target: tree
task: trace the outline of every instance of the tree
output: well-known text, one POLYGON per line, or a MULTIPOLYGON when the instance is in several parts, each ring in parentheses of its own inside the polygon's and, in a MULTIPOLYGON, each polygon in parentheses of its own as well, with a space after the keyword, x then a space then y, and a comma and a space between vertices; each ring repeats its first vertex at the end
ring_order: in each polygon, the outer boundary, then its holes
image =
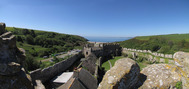
POLYGON ((169 44, 170 48, 172 48, 174 44, 173 41, 168 41, 168 46, 169 44))
POLYGON ((31 30, 31 33, 30 33, 32 37, 34 37, 35 39, 36 35, 34 30, 31 30))
POLYGON ((35 57, 31 56, 33 55, 27 54, 26 59, 24 65, 26 69, 30 71, 40 68, 40 65, 38 61, 33 58, 35 57))
POLYGON ((22 32, 24 35, 30 34, 29 30, 27 29, 23 29, 22 32))
POLYGON ((21 36, 17 36, 17 40, 18 42, 22 42, 23 44, 23 40, 21 36))
POLYGON ((31 35, 27 35, 26 37, 26 41, 29 45, 30 44, 34 45, 34 40, 32 36, 31 35))

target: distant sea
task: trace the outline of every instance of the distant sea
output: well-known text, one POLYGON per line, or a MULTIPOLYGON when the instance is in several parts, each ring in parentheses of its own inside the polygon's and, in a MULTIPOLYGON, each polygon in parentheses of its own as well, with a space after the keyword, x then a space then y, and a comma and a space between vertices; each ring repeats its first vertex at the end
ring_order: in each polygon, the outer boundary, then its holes
POLYGON ((114 42, 123 41, 133 38, 131 37, 84 37, 87 39, 91 42, 114 42))

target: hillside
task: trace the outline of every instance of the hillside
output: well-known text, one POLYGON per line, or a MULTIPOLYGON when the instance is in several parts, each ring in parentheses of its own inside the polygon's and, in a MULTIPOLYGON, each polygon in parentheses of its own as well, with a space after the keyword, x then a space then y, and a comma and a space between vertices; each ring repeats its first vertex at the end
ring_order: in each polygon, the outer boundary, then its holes
POLYGON ((122 47, 138 49, 147 50, 155 51, 163 53, 172 53, 172 54, 178 51, 182 51, 189 52, 189 34, 171 34, 169 35, 164 35, 148 36, 142 36, 136 37, 132 39, 120 42, 119 42, 122 47))
POLYGON ((82 44, 83 46, 87 41, 88 40, 84 38, 79 36, 74 35, 62 34, 53 32, 49 32, 36 30, 20 28, 10 27, 6 27, 6 30, 10 31, 16 36, 17 40, 17 46, 21 48, 24 48, 26 52, 27 57, 26 60, 26 66, 28 70, 32 70, 38 68, 39 66, 38 62, 41 60, 43 60, 43 56, 48 56, 52 54, 57 54, 55 53, 63 52, 74 49, 75 48, 82 48, 82 44))
POLYGON ((184 40, 188 42, 189 42, 189 34, 170 34, 168 35, 162 35, 148 36, 140 36, 136 37, 136 39, 143 40, 148 40, 153 37, 160 37, 170 40, 174 41, 178 41, 178 42, 182 40, 184 40))

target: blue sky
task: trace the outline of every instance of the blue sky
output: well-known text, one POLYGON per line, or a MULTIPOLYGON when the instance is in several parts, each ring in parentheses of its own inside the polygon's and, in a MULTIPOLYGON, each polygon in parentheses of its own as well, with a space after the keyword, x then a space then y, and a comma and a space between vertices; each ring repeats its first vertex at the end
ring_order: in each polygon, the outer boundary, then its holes
POLYGON ((179 33, 189 33, 189 0, 1 0, 0 7, 0 22, 5 22, 9 26, 14 27, 18 27, 42 30, 48 31, 52 31, 62 33, 79 35, 84 36, 93 36, 116 37, 128 37, 150 35, 168 34, 179 33))

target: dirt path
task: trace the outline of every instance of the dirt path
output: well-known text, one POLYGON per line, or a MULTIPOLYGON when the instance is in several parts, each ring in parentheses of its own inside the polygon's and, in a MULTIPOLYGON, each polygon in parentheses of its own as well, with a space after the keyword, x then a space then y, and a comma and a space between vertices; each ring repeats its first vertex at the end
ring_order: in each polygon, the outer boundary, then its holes
POLYGON ((108 60, 110 67, 111 69, 112 67, 112 65, 110 61, 108 60))

